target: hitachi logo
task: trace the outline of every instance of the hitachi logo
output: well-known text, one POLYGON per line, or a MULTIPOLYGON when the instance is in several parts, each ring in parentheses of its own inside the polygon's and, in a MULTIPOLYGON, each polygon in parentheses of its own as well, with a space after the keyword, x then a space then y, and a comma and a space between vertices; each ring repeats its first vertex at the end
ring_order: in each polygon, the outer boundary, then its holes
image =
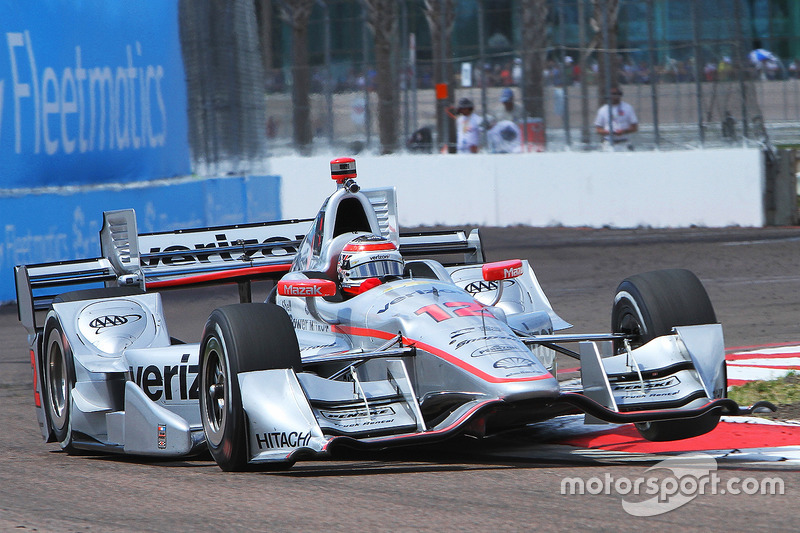
POLYGON ((144 267, 155 267, 160 263, 164 265, 182 266, 196 262, 205 263, 211 262, 214 256, 223 261, 240 261, 260 257, 293 254, 297 251, 295 247, 286 242, 292 240, 288 237, 277 236, 268 238, 261 243, 256 239, 241 239, 230 243, 225 233, 215 235, 216 242, 204 244, 200 243, 194 245, 194 249, 183 245, 176 245, 168 246, 163 249, 156 247, 151 248, 148 254, 143 254, 142 263, 144 267), (253 247, 246 250, 242 248, 260 244, 264 247, 253 247), (231 248, 242 247, 241 251, 232 251, 231 248), (158 254, 170 254, 174 254, 167 256, 158 254), (231 256, 234 252, 236 257, 231 256))
POLYGON ((312 435, 310 431, 307 433, 293 431, 288 433, 284 432, 255 433, 255 438, 259 449, 290 448, 307 447, 312 435))

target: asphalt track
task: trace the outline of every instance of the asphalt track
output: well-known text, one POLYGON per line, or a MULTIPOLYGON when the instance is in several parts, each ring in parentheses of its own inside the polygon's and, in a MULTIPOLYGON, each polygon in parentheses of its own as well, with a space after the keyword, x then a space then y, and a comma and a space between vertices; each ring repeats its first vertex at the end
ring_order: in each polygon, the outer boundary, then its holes
MULTIPOLYGON (((479 442, 460 440, 434 450, 411 449, 387 454, 335 458, 329 461, 300 463, 285 473, 224 473, 208 458, 170 462, 99 456, 69 456, 41 441, 33 412, 30 367, 23 328, 17 322, 15 308, 7 306, 0 309, 0 531, 401 531, 652 530, 713 531, 794 530, 800 479, 800 427, 724 424, 701 444, 669 443, 648 447, 626 425, 588 436, 579 420, 536 425, 524 432, 479 442), (622 503, 636 499, 615 482, 664 476, 665 468, 647 470, 667 457, 690 450, 714 450, 715 472, 721 488, 746 480, 756 484, 780 478, 784 494, 733 494, 723 489, 693 495, 677 509, 648 517, 633 516, 622 503), (565 480, 579 478, 600 493, 562 494, 565 480)), ((579 332, 607 331, 614 288, 626 275, 659 268, 691 268, 705 284, 725 331, 725 345, 738 353, 752 346, 800 344, 800 228, 653 230, 518 229, 482 229, 489 259, 529 258, 555 310, 579 332)), ((198 337, 209 310, 236 298, 235 287, 208 291, 180 291, 164 295, 171 335, 191 341, 198 337)), ((265 295, 267 287, 258 285, 256 297, 265 295)))

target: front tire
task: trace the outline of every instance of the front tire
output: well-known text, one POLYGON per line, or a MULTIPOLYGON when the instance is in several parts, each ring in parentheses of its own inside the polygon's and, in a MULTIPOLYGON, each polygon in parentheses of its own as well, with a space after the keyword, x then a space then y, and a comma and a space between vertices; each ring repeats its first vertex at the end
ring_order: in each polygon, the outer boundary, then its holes
MULTIPOLYGON (((209 451, 219 466, 226 471, 241 471, 247 469, 249 457, 246 415, 243 410, 238 378, 238 373, 260 370, 290 368, 296 371, 301 371, 300 353, 297 339, 289 317, 281 307, 270 304, 236 304, 216 309, 210 316, 206 324, 200 348, 200 397, 201 417, 209 451)), ((292 463, 284 463, 270 466, 287 467, 292 463)))
MULTIPOLYGON (((631 348, 636 348, 660 336, 670 334, 673 327, 717 323, 716 316, 710 300, 701 282, 691 271, 680 269, 670 269, 644 273, 628 277, 618 286, 612 310, 612 332, 629 334, 631 348)), ((719 412, 711 412, 696 418, 653 422, 635 423, 636 427, 642 437, 651 441, 664 441, 679 440, 701 435, 714 429, 720 418, 719 412)), ((727 380, 723 361, 723 391, 727 389, 727 380)), ((617 346, 618 354, 622 348, 617 346)))

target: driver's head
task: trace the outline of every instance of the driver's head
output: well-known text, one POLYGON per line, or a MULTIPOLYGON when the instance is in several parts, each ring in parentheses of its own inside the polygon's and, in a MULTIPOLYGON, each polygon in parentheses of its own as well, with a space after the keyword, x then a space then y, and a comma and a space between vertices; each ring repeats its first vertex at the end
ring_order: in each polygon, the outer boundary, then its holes
MULTIPOLYGON (((343 290, 356 294, 365 280, 372 278, 382 279, 386 276, 402 276, 404 265, 403 259, 394 243, 378 235, 361 235, 348 242, 339 256, 337 270, 343 290)), ((373 282, 368 285, 374 286, 373 282)))

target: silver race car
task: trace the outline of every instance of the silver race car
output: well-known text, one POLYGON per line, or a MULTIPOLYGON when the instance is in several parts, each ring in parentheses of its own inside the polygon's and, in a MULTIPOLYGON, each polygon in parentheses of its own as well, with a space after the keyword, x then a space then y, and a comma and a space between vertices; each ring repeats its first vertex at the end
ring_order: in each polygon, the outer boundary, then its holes
POLYGON ((133 210, 106 212, 100 234, 101 258, 15 267, 19 317, 28 332, 38 421, 44 438, 68 451, 85 450, 156 456, 186 456, 208 450, 223 470, 288 467, 297 460, 326 457, 338 448, 379 449, 440 441, 460 434, 482 437, 566 414, 585 413, 585 423, 634 423, 643 437, 652 440, 679 440, 713 430, 721 416, 775 408, 764 401, 746 409, 727 398, 723 334, 703 285, 689 270, 665 270, 630 276, 619 285, 612 305, 612 332, 584 335, 562 333, 570 327, 552 308, 526 260, 486 262, 478 230, 399 234, 395 189, 359 190, 354 159, 342 158, 330 162, 336 189, 324 202, 316 218, 138 235, 133 210), (198 344, 185 344, 169 336, 159 290, 215 283, 239 283, 240 302, 213 310, 198 344), (556 378, 557 354, 580 360, 580 379, 562 382, 556 378), (251 303, 251 280, 274 279, 274 289, 265 303, 251 303))

